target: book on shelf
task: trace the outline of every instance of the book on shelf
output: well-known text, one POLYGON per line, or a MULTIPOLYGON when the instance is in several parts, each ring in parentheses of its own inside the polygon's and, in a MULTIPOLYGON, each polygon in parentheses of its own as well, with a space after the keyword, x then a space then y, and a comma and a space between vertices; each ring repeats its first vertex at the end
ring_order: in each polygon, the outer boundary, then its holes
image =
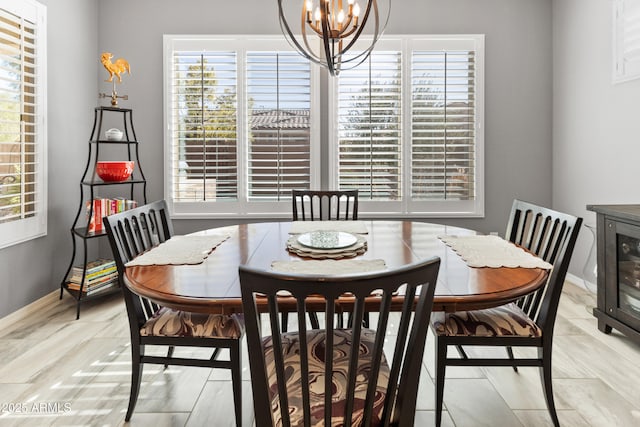
POLYGON ((87 232, 99 232, 103 230, 104 226, 102 220, 103 217, 122 212, 137 207, 137 201, 118 197, 113 199, 103 198, 97 198, 92 200, 86 201, 87 221, 87 232))
MULTIPOLYGON (((118 282, 117 275, 109 280, 104 281, 100 283, 89 286, 86 284, 83 286, 82 293, 86 295, 90 295, 97 292, 104 290, 107 288, 117 285, 118 282)), ((81 285, 69 282, 67 287, 72 290, 79 291, 81 285)))
MULTIPOLYGON (((85 287, 90 286, 104 282, 112 279, 117 278, 118 274, 116 270, 113 270, 97 276, 89 277, 85 277, 84 283, 85 287)), ((82 276, 71 276, 68 281, 70 285, 77 285, 79 286, 82 281, 82 276)))
MULTIPOLYGON (((115 267, 115 261, 111 259, 100 258, 90 262, 86 264, 86 275, 92 274, 111 267, 115 267)), ((83 266, 74 266, 72 270, 72 275, 82 275, 84 270, 83 266)))

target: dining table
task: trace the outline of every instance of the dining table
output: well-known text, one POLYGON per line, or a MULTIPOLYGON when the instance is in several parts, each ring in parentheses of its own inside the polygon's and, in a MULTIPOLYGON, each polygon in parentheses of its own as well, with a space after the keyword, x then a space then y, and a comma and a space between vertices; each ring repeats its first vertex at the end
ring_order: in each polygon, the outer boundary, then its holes
MULTIPOLYGON (((318 258, 313 254, 291 250, 292 230, 302 225, 291 221, 278 222, 260 222, 213 228, 192 234, 196 236, 223 236, 223 241, 212 250, 205 259, 196 264, 131 265, 126 267, 124 283, 135 293, 166 307, 192 312, 215 314, 238 313, 242 311, 241 292, 238 270, 239 265, 245 264, 257 269, 272 270, 275 262, 305 262, 318 258)), ((362 250, 343 257, 335 256, 337 262, 348 259, 368 261, 383 260, 385 268, 393 269, 424 259, 436 256, 441 260, 435 293, 433 310, 451 312, 490 308, 511 302, 538 289, 546 283, 549 270, 541 267, 501 266, 472 266, 444 241, 447 236, 476 236, 482 234, 469 229, 425 222, 405 220, 365 220, 356 222, 364 228, 359 236, 367 242, 362 250)), ((316 225, 304 224, 308 230, 313 230, 316 225)), ((400 307, 402 298, 399 294, 396 306, 400 307)), ((327 276, 335 273, 329 267, 326 272, 327 276)))

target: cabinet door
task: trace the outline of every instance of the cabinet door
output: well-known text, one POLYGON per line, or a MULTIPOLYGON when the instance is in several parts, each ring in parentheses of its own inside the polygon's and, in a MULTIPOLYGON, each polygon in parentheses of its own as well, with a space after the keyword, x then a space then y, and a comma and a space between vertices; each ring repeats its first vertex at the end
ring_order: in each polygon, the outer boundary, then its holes
POLYGON ((606 223, 606 261, 605 265, 606 285, 606 310, 608 314, 636 329, 640 328, 640 226, 629 224, 608 219, 606 223))

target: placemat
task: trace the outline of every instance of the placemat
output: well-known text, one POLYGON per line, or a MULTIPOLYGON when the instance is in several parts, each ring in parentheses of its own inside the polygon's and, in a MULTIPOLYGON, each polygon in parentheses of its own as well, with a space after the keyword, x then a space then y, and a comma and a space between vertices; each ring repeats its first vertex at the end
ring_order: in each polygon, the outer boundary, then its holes
POLYGON ((552 265, 510 242, 503 239, 498 236, 488 235, 456 236, 451 235, 437 237, 449 246, 471 267, 513 267, 552 269, 552 265))
POLYGON ((203 262, 214 249, 230 237, 229 233, 228 234, 212 235, 201 236, 197 235, 175 236, 146 252, 142 254, 126 264, 127 267, 131 266, 152 265, 174 265, 199 264, 203 262))
POLYGON ((328 259, 326 260, 288 261, 274 261, 271 265, 272 270, 285 273, 308 274, 335 275, 339 275, 386 270, 386 265, 385 261, 381 259, 369 260, 336 260, 328 259))

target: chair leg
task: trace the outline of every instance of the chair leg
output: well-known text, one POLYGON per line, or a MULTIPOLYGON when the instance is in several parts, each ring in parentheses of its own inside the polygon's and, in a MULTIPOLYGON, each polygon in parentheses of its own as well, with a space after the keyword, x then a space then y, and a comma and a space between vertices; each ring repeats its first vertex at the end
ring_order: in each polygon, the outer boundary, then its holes
POLYGON ((447 345, 442 342, 437 335, 435 339, 436 345, 435 363, 436 367, 435 384, 435 423, 436 427, 440 427, 442 420, 443 396, 446 366, 447 350, 447 345))
POLYGON ((236 424, 237 427, 242 427, 242 393, 241 370, 242 363, 241 358, 240 340, 237 340, 235 344, 230 347, 230 357, 231 365, 232 383, 234 403, 236 424))
MULTIPOLYGON (((166 357, 169 359, 173 356, 174 351, 175 347, 173 346, 169 346, 166 357)), ((164 369, 167 369, 169 365, 169 363, 165 363, 164 365, 164 369)))
POLYGON ((538 349, 538 355, 542 360, 542 366, 540 372, 544 393, 549 414, 555 427, 559 427, 560 425, 557 415, 554 400, 552 384, 552 376, 551 353, 551 346, 548 345, 538 349))
POLYGON ((283 333, 288 331, 288 312, 284 311, 281 314, 281 328, 283 333))
POLYGON ((131 381, 129 402, 127 412, 125 416, 125 422, 130 420, 137 402, 142 376, 142 364, 140 363, 141 355, 145 347, 134 344, 132 346, 132 364, 131 381))
MULTIPOLYGON (((512 347, 508 346, 506 348, 508 355, 509 359, 514 360, 514 355, 512 347)), ((515 365, 512 366, 514 372, 518 373, 518 367, 515 365)))

